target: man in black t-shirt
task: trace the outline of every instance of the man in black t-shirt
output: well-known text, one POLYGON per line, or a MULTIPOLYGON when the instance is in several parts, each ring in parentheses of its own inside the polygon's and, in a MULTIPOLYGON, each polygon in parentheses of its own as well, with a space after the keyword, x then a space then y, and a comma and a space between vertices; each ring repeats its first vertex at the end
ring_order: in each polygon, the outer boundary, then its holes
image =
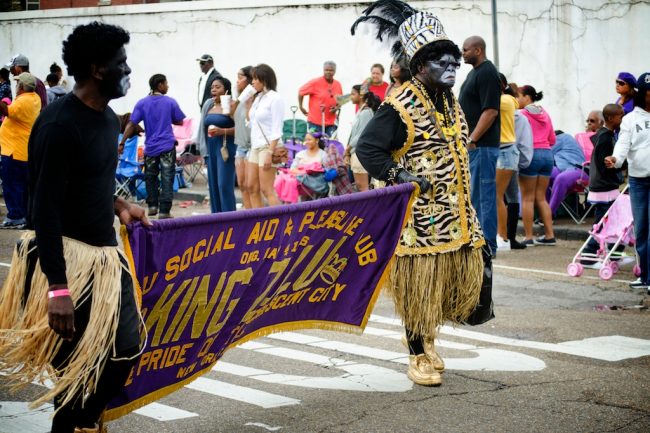
POLYGON ((497 218, 496 207, 496 165, 499 153, 500 135, 500 126, 499 115, 501 88, 498 72, 493 63, 486 58, 486 43, 480 36, 473 36, 465 40, 462 49, 462 54, 465 62, 473 66, 461 88, 459 100, 466 117, 470 132, 468 146, 470 160, 471 182, 471 200, 476 211, 486 240, 494 255, 496 251, 497 218))
POLYGON ((148 225, 144 209, 114 196, 119 121, 108 104, 110 100, 124 96, 129 88, 129 67, 124 46, 129 40, 129 34, 120 27, 93 22, 87 25, 78 26, 63 44, 63 58, 76 82, 74 90, 46 109, 37 120, 29 144, 29 170, 30 176, 29 224, 34 230, 41 269, 49 285, 47 313, 50 328, 63 339, 60 349, 47 360, 56 368, 59 379, 55 384, 68 383, 64 389, 56 388, 55 407, 51 433, 96 432, 102 429, 95 424, 109 402, 123 386, 140 351, 139 316, 135 303, 132 278, 117 250, 117 242, 113 226, 115 215, 124 224, 139 220, 148 225), (94 349, 102 352, 108 348, 108 357, 98 355, 91 367, 98 367, 101 372, 94 389, 85 377, 69 378, 73 371, 68 368, 76 361, 85 362, 93 353, 77 354, 74 350, 85 338, 101 332, 101 322, 116 321, 116 330, 104 340, 95 341, 94 349), (111 317, 104 317, 107 308, 90 301, 79 302, 84 295, 94 300, 117 299, 111 317), (82 268, 82 251, 96 253, 101 260, 89 270, 82 268), (102 268, 112 266, 117 272, 106 276, 102 268))

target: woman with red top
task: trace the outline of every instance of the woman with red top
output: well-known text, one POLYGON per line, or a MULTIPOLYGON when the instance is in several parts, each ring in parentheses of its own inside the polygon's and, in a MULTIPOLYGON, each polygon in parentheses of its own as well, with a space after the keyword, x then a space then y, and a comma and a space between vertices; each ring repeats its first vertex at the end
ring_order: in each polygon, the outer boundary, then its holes
POLYGON ((552 214, 546 198, 546 192, 554 164, 553 154, 550 148, 556 141, 553 125, 550 116, 541 106, 534 103, 543 99, 543 92, 538 92, 531 86, 527 85, 520 88, 518 99, 520 111, 529 121, 532 129, 534 150, 532 161, 528 167, 520 170, 519 177, 522 200, 522 217, 525 234, 524 244, 528 246, 539 245, 556 245, 552 224, 552 214), (537 208, 541 220, 544 225, 545 235, 533 240, 533 216, 534 212, 533 205, 537 208))

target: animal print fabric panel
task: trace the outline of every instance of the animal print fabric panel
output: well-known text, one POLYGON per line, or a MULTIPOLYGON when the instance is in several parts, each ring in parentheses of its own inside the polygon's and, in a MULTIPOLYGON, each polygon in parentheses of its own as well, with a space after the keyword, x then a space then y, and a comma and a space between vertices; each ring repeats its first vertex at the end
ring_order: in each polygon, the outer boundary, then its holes
POLYGON ((438 131, 431 116, 435 115, 442 120, 441 114, 435 112, 435 107, 424 91, 420 89, 412 82, 407 82, 396 94, 385 101, 397 110, 407 129, 407 138, 403 147, 393 153, 393 159, 414 175, 426 178, 432 185, 432 190, 419 196, 413 203, 411 216, 403 230, 399 245, 396 251, 396 255, 438 254, 456 250, 469 243, 475 248, 482 246, 485 241, 474 209, 471 204, 469 192, 470 188, 469 162, 466 147, 468 127, 461 109, 455 97, 450 111, 456 126, 442 129, 449 138, 445 140, 438 131), (460 135, 452 140, 454 128, 460 128, 460 135))

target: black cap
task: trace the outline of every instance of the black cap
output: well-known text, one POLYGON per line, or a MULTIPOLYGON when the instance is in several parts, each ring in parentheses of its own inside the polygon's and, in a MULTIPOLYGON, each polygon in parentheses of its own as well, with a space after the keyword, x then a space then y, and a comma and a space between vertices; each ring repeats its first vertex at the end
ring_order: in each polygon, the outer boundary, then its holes
POLYGON ((203 54, 201 57, 196 59, 197 61, 202 62, 209 62, 207 61, 213 62, 213 59, 211 55, 207 54, 203 54))

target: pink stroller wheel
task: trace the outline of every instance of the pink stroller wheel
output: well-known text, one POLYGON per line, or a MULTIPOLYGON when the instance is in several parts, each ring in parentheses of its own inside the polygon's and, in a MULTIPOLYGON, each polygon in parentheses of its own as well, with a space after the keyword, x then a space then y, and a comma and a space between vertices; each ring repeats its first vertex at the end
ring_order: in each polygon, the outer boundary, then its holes
POLYGON ((618 273, 618 272, 620 269, 618 262, 614 261, 613 260, 610 264, 611 267, 614 274, 618 273))
POLYGON ((633 268, 633 274, 637 277, 639 277, 641 274, 641 270, 639 265, 637 263, 633 268))
POLYGON ((610 264, 606 265, 605 265, 600 269, 599 274, 600 278, 604 280, 608 280, 612 278, 614 274, 613 270, 610 264))
POLYGON ((582 265, 579 263, 570 263, 567 267, 567 272, 570 276, 574 277, 578 277, 582 275, 584 269, 582 265))

